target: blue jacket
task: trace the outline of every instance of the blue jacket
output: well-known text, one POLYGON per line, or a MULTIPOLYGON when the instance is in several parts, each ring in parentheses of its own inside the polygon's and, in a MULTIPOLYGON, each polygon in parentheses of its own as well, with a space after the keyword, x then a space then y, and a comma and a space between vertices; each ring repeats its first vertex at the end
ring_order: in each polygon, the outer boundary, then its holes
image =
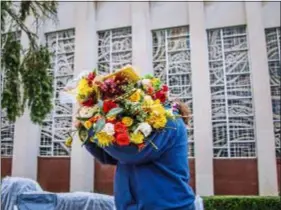
POLYGON ((149 143, 140 153, 135 146, 120 147, 115 145, 101 149, 94 143, 89 142, 85 145, 88 151, 102 163, 117 165, 114 186, 115 203, 118 210, 193 210, 193 203, 195 199, 194 193, 188 182, 190 177, 189 172, 188 157, 187 153, 188 149, 187 134, 185 125, 182 119, 178 119, 174 121, 169 120, 164 131, 150 135, 156 135, 153 139, 154 144, 159 148, 156 151, 149 143))

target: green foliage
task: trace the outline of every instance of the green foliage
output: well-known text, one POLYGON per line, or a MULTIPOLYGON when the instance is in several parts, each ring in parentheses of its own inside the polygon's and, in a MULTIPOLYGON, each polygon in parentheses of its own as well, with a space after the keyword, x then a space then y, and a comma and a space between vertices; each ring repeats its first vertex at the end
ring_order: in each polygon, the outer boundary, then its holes
POLYGON ((24 93, 23 98, 23 107, 27 103, 28 108, 30 109, 31 115, 31 120, 35 123, 41 123, 46 116, 52 109, 53 87, 53 77, 48 73, 48 69, 50 69, 50 54, 47 48, 41 46, 38 49, 29 51, 24 58, 23 65, 21 69, 22 82, 23 86, 24 93))
POLYGON ((20 84, 19 80, 20 70, 20 51, 21 47, 19 43, 13 37, 12 33, 8 33, 6 36, 6 43, 5 47, 2 51, 1 61, 2 69, 5 69, 5 81, 3 89, 2 98, 2 109, 7 109, 7 116, 10 121, 15 121, 17 116, 18 116, 22 113, 21 106, 21 101, 20 84))
POLYGON ((238 196, 215 196, 211 197, 207 197, 203 198, 204 202, 204 209, 207 210, 280 210, 281 205, 281 201, 279 197, 274 197, 252 196, 240 197, 238 196))
POLYGON ((57 7, 57 1, 23 1, 19 2, 1 1, 1 48, 2 54, 1 59, 2 69, 4 77, 4 81, 3 96, 1 101, 2 109, 6 109, 8 118, 11 121, 15 121, 17 117, 21 116, 25 108, 30 109, 30 115, 32 122, 40 124, 44 120, 48 113, 50 113, 52 109, 53 89, 53 80, 49 72, 51 65, 51 55, 46 47, 38 45, 38 40, 37 36, 25 23, 27 18, 30 16, 34 17, 36 24, 45 19, 51 19, 56 21, 57 7), (7 29, 11 30, 11 28, 21 31, 21 34, 25 33, 29 40, 29 46, 23 49, 19 41, 14 39, 10 30, 7 34, 7 29), (12 22, 7 22, 9 18, 12 22), (19 8, 16 12, 15 8, 19 8))

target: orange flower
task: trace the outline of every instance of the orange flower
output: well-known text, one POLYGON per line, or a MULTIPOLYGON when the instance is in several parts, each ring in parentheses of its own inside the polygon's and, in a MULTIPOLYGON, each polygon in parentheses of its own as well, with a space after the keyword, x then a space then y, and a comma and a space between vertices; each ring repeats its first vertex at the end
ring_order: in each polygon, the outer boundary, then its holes
POLYGON ((90 122, 94 123, 98 121, 101 117, 102 116, 97 115, 99 116, 95 116, 89 119, 90 122))
POLYGON ((84 126, 88 131, 92 126, 92 122, 88 120, 84 122, 84 126))
POLYGON ((115 124, 116 122, 116 117, 114 116, 112 117, 108 117, 106 120, 107 123, 110 123, 115 124))

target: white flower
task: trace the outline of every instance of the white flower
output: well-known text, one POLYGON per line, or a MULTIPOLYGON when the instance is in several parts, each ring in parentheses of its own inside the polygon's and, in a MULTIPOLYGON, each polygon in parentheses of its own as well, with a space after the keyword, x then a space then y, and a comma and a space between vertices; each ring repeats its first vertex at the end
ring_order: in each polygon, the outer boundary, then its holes
POLYGON ((108 134, 109 135, 113 136, 115 133, 114 129, 114 125, 111 123, 106 123, 103 129, 101 130, 104 132, 108 134))
POLYGON ((145 101, 151 101, 152 99, 153 98, 149 95, 145 95, 144 98, 145 101))
POLYGON ((145 88, 148 87, 152 86, 151 80, 149 79, 143 79, 142 82, 142 84, 145 88))
POLYGON ((152 131, 152 128, 148 123, 144 122, 142 124, 141 122, 135 131, 136 134, 138 131, 142 132, 142 133, 145 137, 149 136, 152 131))
POLYGON ((92 107, 86 107, 84 106, 80 108, 78 114, 78 116, 84 118, 88 118, 92 117, 93 113, 95 112, 97 107, 96 106, 92 107))

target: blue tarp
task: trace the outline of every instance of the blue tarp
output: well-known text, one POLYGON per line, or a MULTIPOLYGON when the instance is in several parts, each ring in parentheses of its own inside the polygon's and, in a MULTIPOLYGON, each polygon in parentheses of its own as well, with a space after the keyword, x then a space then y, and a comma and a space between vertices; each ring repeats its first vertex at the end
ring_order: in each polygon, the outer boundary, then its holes
MULTIPOLYGON (((14 206, 16 205, 18 210, 115 210, 114 200, 113 196, 104 195, 102 194, 82 192, 64 193, 54 193, 43 191, 38 183, 30 179, 14 177, 7 177, 2 180, 1 187, 1 210, 15 210, 14 206)), ((198 196, 196 196, 195 207, 196 205, 196 210, 204 210, 202 199, 198 196)))
POLYGON ((14 210, 15 204, 19 210, 85 210, 115 210, 114 200, 113 196, 104 195, 95 193, 80 192, 66 193, 55 193, 47 192, 43 191, 38 183, 32 180, 23 178, 13 177, 7 177, 2 180, 1 187, 1 209, 6 210, 14 210))
POLYGON ((79 210, 113 210, 115 209, 114 205, 114 201, 112 196, 105 195, 94 193, 79 192, 69 193, 51 193, 43 192, 45 193, 39 192, 31 192, 27 193, 24 193, 18 196, 18 201, 17 205, 20 210, 79 210))
POLYGON ((14 210, 14 206, 17 200, 17 196, 23 193, 28 192, 36 191, 37 192, 43 192, 43 190, 42 189, 38 183, 30 179, 25 178, 13 177, 7 177, 2 180, 1 187, 1 209, 6 210, 14 210))

